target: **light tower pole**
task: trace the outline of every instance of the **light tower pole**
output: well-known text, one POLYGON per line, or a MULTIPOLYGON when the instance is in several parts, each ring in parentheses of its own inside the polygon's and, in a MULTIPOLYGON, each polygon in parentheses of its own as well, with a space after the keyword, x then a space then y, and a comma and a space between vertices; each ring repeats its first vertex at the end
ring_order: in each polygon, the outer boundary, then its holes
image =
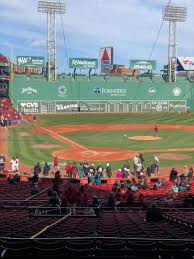
POLYGON ((56 66, 57 68, 56 61, 56 14, 64 14, 65 12, 65 3, 59 0, 58 2, 55 0, 45 0, 43 1, 39 1, 38 4, 38 12, 47 13, 47 45, 48 65, 48 81, 55 81, 57 76, 57 71, 56 66))
POLYGON ((168 81, 171 82, 176 82, 177 62, 177 48, 176 35, 176 31, 177 23, 180 22, 185 22, 187 17, 187 8, 185 7, 179 7, 172 5, 168 5, 164 7, 163 8, 163 20, 169 22, 169 34, 168 53, 168 81))

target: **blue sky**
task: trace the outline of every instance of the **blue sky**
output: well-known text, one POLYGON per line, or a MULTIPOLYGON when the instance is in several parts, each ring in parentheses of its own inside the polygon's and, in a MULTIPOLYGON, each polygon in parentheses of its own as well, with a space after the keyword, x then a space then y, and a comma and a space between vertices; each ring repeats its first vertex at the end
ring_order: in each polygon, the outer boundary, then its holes
MULTIPOLYGON (((66 37, 67 53, 68 57, 78 57, 99 58, 99 47, 114 46, 114 63, 129 66, 129 59, 148 59, 161 22, 162 16, 161 11, 163 6, 167 4, 168 0, 70 0, 66 0, 66 13, 63 17, 64 28, 66 37)), ((1 18, 0 37, 0 52, 10 56, 11 48, 14 50, 14 60, 17 55, 25 55, 46 56, 46 39, 47 35, 46 22, 46 15, 37 12, 38 0, 11 0, 9 1, 0 1, 1 18)), ((177 30, 178 56, 194 56, 194 0, 172 0, 172 3, 182 6, 188 7, 188 16, 187 21, 183 24, 179 24, 177 30)), ((157 60, 157 68, 160 70, 167 61, 168 26, 165 22, 163 26, 160 37, 152 58, 157 60)), ((60 72, 67 71, 66 67, 67 63, 63 38, 61 20, 59 16, 57 20, 57 64, 60 72)))

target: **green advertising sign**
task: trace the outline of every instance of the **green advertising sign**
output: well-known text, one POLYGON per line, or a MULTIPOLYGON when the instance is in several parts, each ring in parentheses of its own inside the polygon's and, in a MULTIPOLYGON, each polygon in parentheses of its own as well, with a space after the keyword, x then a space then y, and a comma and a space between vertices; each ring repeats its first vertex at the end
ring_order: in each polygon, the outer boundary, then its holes
POLYGON ((156 60, 139 60, 135 59, 137 60, 130 60, 130 68, 132 69, 147 70, 156 70, 156 60))
POLYGON ((17 56, 17 66, 24 67, 44 67, 44 57, 40 57, 28 56, 17 56))
POLYGON ((81 58, 80 58, 70 58, 69 61, 69 68, 73 68, 86 69, 97 69, 98 67, 98 59, 81 58))

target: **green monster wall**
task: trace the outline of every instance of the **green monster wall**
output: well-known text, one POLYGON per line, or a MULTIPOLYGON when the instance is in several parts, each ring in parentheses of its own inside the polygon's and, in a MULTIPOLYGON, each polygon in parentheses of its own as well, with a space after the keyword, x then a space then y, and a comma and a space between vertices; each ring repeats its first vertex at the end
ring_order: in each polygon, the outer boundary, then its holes
POLYGON ((15 107, 20 111, 41 113, 73 111, 94 111, 117 112, 145 112, 156 111, 160 112, 173 111, 184 111, 192 106, 192 102, 190 102, 190 106, 187 105, 187 100, 193 98, 193 84, 183 78, 180 78, 177 83, 173 83, 169 84, 164 82, 162 78, 155 78, 151 81, 149 78, 133 79, 128 79, 125 83, 121 77, 111 77, 104 80, 103 77, 93 77, 89 80, 83 76, 79 76, 74 80, 69 77, 60 78, 60 81, 49 83, 38 77, 31 78, 30 80, 23 76, 15 76, 15 80, 10 83, 9 92, 15 107))

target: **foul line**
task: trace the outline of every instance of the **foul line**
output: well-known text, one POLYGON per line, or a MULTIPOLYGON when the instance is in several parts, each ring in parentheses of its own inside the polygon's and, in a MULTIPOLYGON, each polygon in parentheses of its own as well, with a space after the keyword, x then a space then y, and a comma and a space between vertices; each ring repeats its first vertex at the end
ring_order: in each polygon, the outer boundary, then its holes
POLYGON ((74 148, 75 147, 86 151, 90 151, 89 149, 79 144, 78 143, 71 140, 52 131, 47 129, 48 128, 40 127, 42 129, 47 132, 48 132, 49 135, 54 138, 64 143, 69 144, 74 148))

